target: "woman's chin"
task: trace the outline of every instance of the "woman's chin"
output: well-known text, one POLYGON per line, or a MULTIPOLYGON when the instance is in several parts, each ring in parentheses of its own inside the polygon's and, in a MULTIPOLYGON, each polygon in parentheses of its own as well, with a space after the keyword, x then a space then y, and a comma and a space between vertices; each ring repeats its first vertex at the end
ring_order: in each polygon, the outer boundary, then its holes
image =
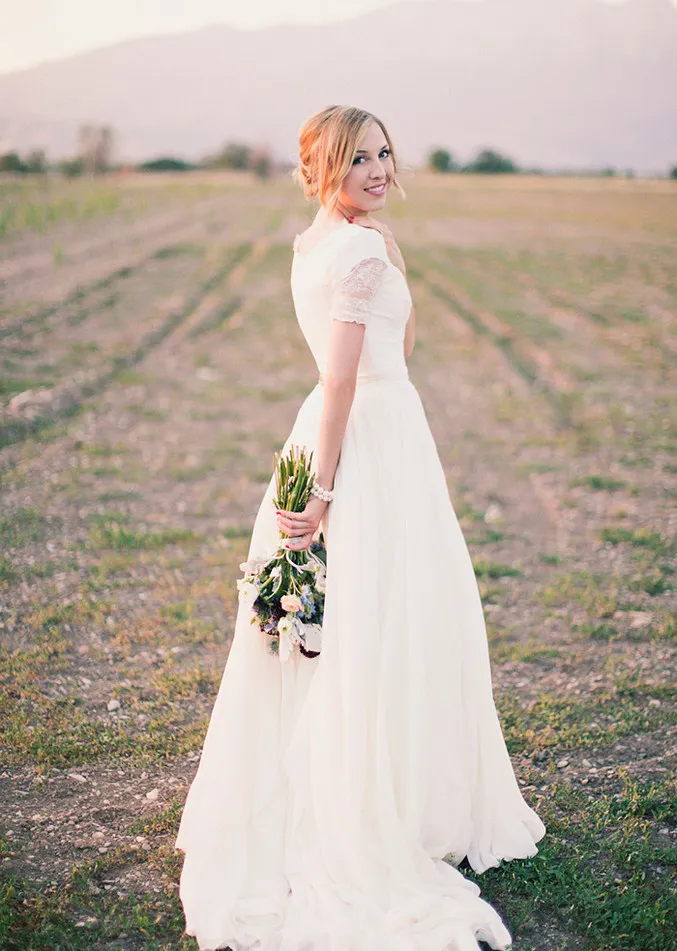
POLYGON ((367 196, 366 201, 362 200, 358 205, 356 202, 356 206, 367 213, 379 210, 385 206, 386 202, 386 194, 379 196, 367 196))

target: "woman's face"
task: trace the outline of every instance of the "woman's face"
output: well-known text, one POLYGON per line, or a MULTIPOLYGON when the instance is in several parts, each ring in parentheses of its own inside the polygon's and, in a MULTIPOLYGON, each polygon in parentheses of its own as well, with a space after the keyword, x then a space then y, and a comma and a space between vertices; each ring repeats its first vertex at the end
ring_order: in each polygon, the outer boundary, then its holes
POLYGON ((350 170, 343 181, 339 198, 340 203, 349 211, 367 213, 377 211, 385 206, 387 192, 391 185, 394 174, 393 162, 382 130, 377 122, 371 121, 358 145, 350 170))

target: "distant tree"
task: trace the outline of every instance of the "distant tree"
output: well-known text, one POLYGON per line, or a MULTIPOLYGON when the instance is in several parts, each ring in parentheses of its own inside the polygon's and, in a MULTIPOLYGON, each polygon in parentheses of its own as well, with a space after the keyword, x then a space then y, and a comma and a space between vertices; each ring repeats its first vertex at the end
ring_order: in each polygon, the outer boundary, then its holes
POLYGON ((0 155, 0 172, 4 172, 24 174, 28 171, 27 167, 25 163, 17 152, 11 152, 0 155))
POLYGON ((45 174, 47 170, 47 162, 45 150, 40 149, 35 149, 27 154, 25 161, 27 172, 33 174, 45 174))
POLYGON ((108 125, 100 127, 95 156, 95 166, 97 173, 106 171, 112 167, 112 158, 114 137, 112 128, 108 125))
POLYGON ((259 178, 264 179, 269 178, 272 168, 272 158, 266 147, 259 147, 254 149, 250 152, 248 166, 259 178))
POLYGON ((246 169, 250 167, 250 160, 252 151, 250 146, 242 143, 232 142, 225 144, 220 151, 213 156, 207 158, 204 163, 207 167, 216 168, 241 169, 246 169))
POLYGON ((85 124, 79 128, 78 137, 78 157, 82 160, 84 172, 90 175, 100 174, 108 170, 111 166, 113 142, 113 132, 109 126, 97 126, 85 124))
POLYGON ((465 166, 464 170, 469 172, 485 174, 509 174, 519 172, 517 165, 512 160, 493 149, 482 149, 472 162, 465 166))
POLYGON ((669 173, 669 177, 674 180, 677 180, 677 165, 673 166, 675 167, 672 167, 669 173))
POLYGON ((78 129, 77 144, 77 152, 83 167, 83 171, 90 175, 94 174, 94 156, 96 145, 96 128, 88 124, 84 124, 78 129))
POLYGON ((447 149, 439 148, 432 151, 428 154, 427 163, 428 168, 433 171, 443 173, 448 173, 457 170, 457 166, 451 154, 447 149))
POLYGON ((617 177, 617 170, 612 167, 607 167, 602 169, 599 173, 601 177, 617 177))
POLYGON ((71 159, 65 159, 59 162, 59 169, 62 175, 67 178, 75 178, 83 175, 85 167, 82 158, 73 158, 71 159))
POLYGON ((142 171, 154 172, 173 171, 188 171, 193 170, 196 166, 181 159, 170 157, 162 157, 142 163, 137 167, 142 171))

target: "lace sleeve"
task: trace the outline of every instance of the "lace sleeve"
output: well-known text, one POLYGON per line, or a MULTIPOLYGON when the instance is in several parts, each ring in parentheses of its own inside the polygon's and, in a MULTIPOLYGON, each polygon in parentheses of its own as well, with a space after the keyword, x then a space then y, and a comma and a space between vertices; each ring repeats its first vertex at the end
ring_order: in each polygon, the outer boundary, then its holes
POLYGON ((333 294, 330 316, 334 319, 349 322, 366 323, 370 305, 379 287, 387 267, 386 262, 380 257, 365 257, 356 263, 335 286, 333 294))

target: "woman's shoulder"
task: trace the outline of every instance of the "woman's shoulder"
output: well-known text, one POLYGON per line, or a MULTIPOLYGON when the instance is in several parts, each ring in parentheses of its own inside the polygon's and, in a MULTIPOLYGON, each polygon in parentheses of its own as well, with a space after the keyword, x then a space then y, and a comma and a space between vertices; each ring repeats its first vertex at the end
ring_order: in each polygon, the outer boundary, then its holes
POLYGON ((372 258, 378 258, 386 262, 389 260, 383 234, 378 229, 352 223, 348 225, 341 233, 340 238, 332 248, 329 261, 330 275, 337 280, 344 275, 363 259, 372 258))
POLYGON ((351 223, 344 229, 343 236, 343 245, 378 249, 381 247, 385 248, 385 239, 383 234, 375 227, 359 224, 351 223))

